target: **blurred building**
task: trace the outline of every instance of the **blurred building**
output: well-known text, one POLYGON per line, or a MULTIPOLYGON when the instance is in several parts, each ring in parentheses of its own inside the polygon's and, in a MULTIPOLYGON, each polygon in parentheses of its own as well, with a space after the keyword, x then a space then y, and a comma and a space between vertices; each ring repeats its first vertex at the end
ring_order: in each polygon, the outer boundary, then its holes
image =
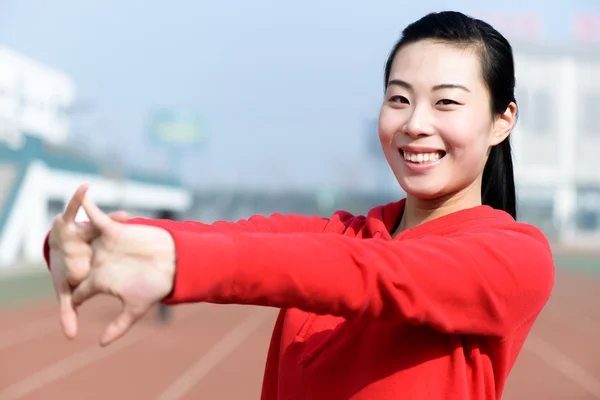
POLYGON ((550 45, 515 46, 515 57, 517 80, 517 91, 516 95, 521 113, 513 136, 515 164, 522 215, 541 226, 562 242, 575 242, 587 239, 597 240, 600 235, 600 170, 597 163, 600 149, 600 46, 579 44, 559 47, 550 45))
POLYGON ((176 179, 160 178, 129 173, 120 168, 111 160, 97 160, 86 154, 85 150, 71 147, 68 142, 70 129, 69 120, 70 112, 75 103, 75 88, 68 76, 44 66, 0 45, 0 270, 9 268, 17 261, 34 262, 42 260, 42 243, 55 215, 63 211, 67 201, 79 185, 85 182, 91 183, 90 196, 105 210, 124 209, 136 215, 154 216, 165 211, 177 214, 184 212, 190 207, 191 195, 176 179))

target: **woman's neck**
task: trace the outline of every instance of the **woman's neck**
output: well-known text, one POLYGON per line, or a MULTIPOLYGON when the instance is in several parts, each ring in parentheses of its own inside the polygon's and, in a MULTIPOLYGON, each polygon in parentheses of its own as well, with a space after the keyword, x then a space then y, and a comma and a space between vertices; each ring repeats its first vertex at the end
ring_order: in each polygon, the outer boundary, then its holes
POLYGON ((405 205, 400 223, 392 236, 394 237, 399 233, 440 217, 462 210, 482 205, 481 192, 481 188, 469 188, 449 196, 429 200, 420 199, 407 195, 405 205))

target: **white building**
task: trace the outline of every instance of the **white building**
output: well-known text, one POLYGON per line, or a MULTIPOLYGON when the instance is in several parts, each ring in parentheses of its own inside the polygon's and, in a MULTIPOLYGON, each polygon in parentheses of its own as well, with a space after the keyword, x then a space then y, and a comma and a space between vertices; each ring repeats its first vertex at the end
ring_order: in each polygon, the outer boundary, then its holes
POLYGON ((0 271, 9 269, 14 266, 16 261, 35 262, 42 260, 42 243, 55 215, 63 211, 66 203, 79 185, 85 182, 90 183, 90 196, 102 207, 108 210, 123 209, 135 215, 155 216, 162 210, 177 214, 185 212, 190 206, 192 195, 173 179, 142 176, 134 176, 112 168, 109 161, 104 162, 91 158, 80 151, 67 146, 70 128, 69 123, 69 112, 75 100, 75 84, 65 75, 40 64, 0 45, 0 271))
POLYGON ((23 132, 51 143, 64 143, 67 139, 69 131, 69 123, 68 112, 75 100, 75 89, 73 84, 67 76, 33 61, 4 46, 0 46, 0 131, 0 137, 17 145, 18 141, 23 139, 23 132))
POLYGON ((515 58, 517 81, 517 98, 521 113, 513 136, 516 172, 520 199, 524 206, 530 205, 527 211, 532 212, 537 208, 541 219, 548 210, 547 220, 539 223, 555 228, 558 239, 564 242, 578 242, 585 239, 597 242, 600 231, 600 169, 597 163, 600 152, 600 52, 598 47, 569 46, 560 48, 547 46, 515 46, 515 58))

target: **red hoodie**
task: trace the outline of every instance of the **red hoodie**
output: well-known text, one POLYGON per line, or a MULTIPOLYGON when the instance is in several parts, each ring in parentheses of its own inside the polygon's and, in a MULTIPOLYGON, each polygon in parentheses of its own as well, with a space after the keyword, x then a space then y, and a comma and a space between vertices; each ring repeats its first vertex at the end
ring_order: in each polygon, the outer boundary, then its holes
POLYGON ((262 400, 409 399, 500 399, 507 377, 536 318, 549 298, 554 282, 554 266, 550 247, 544 235, 534 226, 516 222, 507 213, 482 206, 456 212, 402 232, 393 240, 390 234, 401 216, 404 201, 372 209, 365 218, 340 211, 329 218, 274 215, 270 217, 256 216, 238 223, 220 222, 211 225, 195 222, 174 222, 163 220, 133 219, 129 222, 163 227, 173 235, 177 251, 177 269, 173 293, 164 303, 202 302, 252 304, 282 308, 274 330, 268 355, 263 385, 262 400))

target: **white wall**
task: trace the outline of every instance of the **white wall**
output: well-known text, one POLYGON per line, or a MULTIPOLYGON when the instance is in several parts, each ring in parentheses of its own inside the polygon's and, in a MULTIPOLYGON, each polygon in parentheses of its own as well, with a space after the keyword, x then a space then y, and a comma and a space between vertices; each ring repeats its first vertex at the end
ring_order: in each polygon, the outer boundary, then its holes
POLYGON ((75 88, 71 80, 65 75, 48 67, 42 65, 4 46, 0 46, 0 140, 5 130, 1 127, 11 124, 16 126, 20 132, 25 132, 37 136, 50 143, 61 143, 66 140, 70 129, 69 123, 68 110, 73 104, 75 96, 75 88))
POLYGON ((31 163, 18 194, 13 210, 0 234, 0 270, 10 268, 17 260, 33 263, 42 261, 42 244, 53 216, 49 215, 49 202, 54 200, 66 203, 81 183, 90 183, 89 196, 101 206, 127 210, 136 209, 158 210, 163 208, 181 212, 186 211, 191 205, 191 196, 186 190, 157 185, 147 184, 128 181, 118 182, 97 176, 70 173, 48 169, 42 162, 31 163))

